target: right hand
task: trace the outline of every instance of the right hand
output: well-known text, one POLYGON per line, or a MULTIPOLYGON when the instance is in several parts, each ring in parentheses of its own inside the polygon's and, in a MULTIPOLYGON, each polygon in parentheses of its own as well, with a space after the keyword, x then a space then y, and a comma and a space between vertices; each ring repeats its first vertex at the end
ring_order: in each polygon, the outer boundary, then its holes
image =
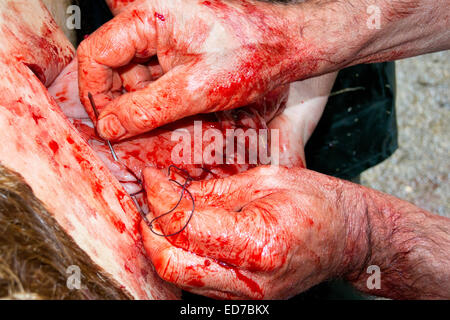
MULTIPOLYGON (((158 273, 163 279, 191 292, 221 299, 284 299, 295 295, 325 280, 361 270, 367 255, 367 222, 363 210, 354 211, 353 201, 344 198, 353 199, 357 187, 343 181, 300 168, 288 169, 281 167, 259 167, 244 173, 226 178, 192 183, 189 187, 195 201, 195 213, 185 229, 177 235, 165 238, 153 234, 143 221, 141 228, 145 247, 158 273)), ((171 210, 179 200, 180 190, 158 169, 148 168, 143 172, 150 209, 149 220, 171 210)), ((192 202, 187 198, 183 198, 176 210, 155 222, 156 232, 168 235, 181 231, 192 211, 192 202)))
POLYGON ((299 40, 300 30, 298 19, 292 7, 249 0, 229 1, 212 0, 206 1, 175 0, 171 1, 145 0, 137 2, 94 33, 81 44, 78 51, 80 96, 90 116, 95 119, 87 95, 91 92, 100 111, 98 133, 108 140, 120 140, 145 132, 187 116, 230 109, 250 104, 274 88, 298 78, 309 76, 317 70, 319 62, 313 55, 317 53, 316 47, 304 39, 299 40), (157 55, 162 76, 154 82, 156 77, 145 67, 150 59, 157 55), (123 94, 123 88, 127 88, 128 93, 123 94), (301 62, 295 61, 301 57, 301 62))

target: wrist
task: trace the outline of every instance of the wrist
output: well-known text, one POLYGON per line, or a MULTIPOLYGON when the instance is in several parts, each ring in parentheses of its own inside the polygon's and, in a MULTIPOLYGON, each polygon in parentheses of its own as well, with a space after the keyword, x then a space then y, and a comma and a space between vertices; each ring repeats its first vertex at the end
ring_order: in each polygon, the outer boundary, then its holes
MULTIPOLYGON (((372 4, 360 0, 351 2, 341 1, 324 1, 318 0, 303 2, 292 7, 285 6, 286 16, 290 18, 297 32, 294 36, 290 35, 290 43, 292 55, 298 66, 295 81, 339 70, 356 64, 392 60, 396 51, 399 55, 398 58, 402 57, 400 51, 391 50, 394 45, 392 39, 396 40, 400 36, 389 34, 396 31, 397 25, 403 23, 397 20, 393 21, 385 16, 392 16, 395 11, 402 8, 394 8, 390 1, 378 0, 372 4)), ((402 39, 397 40, 401 43, 402 39)))
POLYGON ((336 202, 340 212, 344 220, 345 232, 345 243, 343 247, 343 252, 339 255, 342 259, 340 265, 341 267, 338 276, 348 279, 356 279, 360 277, 366 267, 367 263, 372 257, 371 249, 372 245, 371 234, 371 224, 369 212, 370 208, 365 195, 364 190, 361 186, 345 181, 343 181, 337 192, 338 198, 336 202))
POLYGON ((375 295, 398 299, 437 298, 448 297, 449 287, 449 276, 447 268, 450 259, 450 255, 446 249, 450 244, 450 228, 448 219, 433 215, 406 202, 385 194, 359 186, 351 186, 352 193, 346 208, 360 208, 356 212, 356 217, 350 213, 351 218, 348 230, 349 238, 362 249, 352 256, 352 251, 355 246, 350 241, 346 251, 348 263, 344 277, 354 285, 360 291, 375 295), (373 288, 368 285, 368 280, 371 275, 369 271, 369 266, 375 266, 380 272, 380 288, 373 288))
MULTIPOLYGON (((302 80, 339 70, 352 63, 352 59, 362 44, 361 37, 353 39, 349 36, 353 33, 344 30, 354 30, 355 26, 349 26, 351 18, 346 11, 347 6, 338 1, 328 1, 324 4, 320 1, 307 1, 300 3, 279 6, 278 14, 286 25, 285 29, 290 30, 285 35, 287 58, 282 60, 287 62, 283 66, 284 72, 282 82, 289 82, 302 80), (358 39, 361 44, 357 43, 358 39), (353 45, 345 45, 350 43, 353 45)), ((358 12, 351 12, 352 15, 358 16, 358 12)))
MULTIPOLYGON (((445 7, 444 0, 428 1, 400 1, 376 0, 370 3, 361 0, 349 1, 338 1, 314 0, 298 4, 295 9, 298 28, 302 30, 299 36, 294 41, 298 42, 314 43, 316 48, 315 57, 321 62, 316 71, 303 70, 305 74, 300 73, 301 79, 312 76, 339 70, 346 67, 363 63, 372 63, 396 60, 426 53, 448 49, 450 44, 449 19, 443 12, 435 9, 445 7)), ((302 58, 300 54, 297 58, 298 63, 302 64, 302 58)))

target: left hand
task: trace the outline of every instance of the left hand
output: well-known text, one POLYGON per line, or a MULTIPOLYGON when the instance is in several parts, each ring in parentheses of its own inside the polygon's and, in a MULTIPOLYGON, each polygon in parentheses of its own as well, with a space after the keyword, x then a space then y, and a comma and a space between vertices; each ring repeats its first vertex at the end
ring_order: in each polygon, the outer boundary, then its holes
POLYGON ((275 88, 293 81, 321 74, 328 71, 322 67, 328 64, 322 55, 323 41, 318 41, 316 32, 309 34, 310 16, 309 10, 314 6, 305 4, 288 7, 283 5, 250 0, 228 1, 198 1, 180 0, 174 1, 142 0, 127 8, 81 43, 78 49, 80 98, 91 118, 96 121, 88 96, 91 92, 100 113, 97 126, 98 132, 103 138, 116 141, 129 138, 183 118, 201 113, 209 113, 233 109, 253 103, 275 88), (149 70, 148 62, 154 62, 157 72, 149 70))
MULTIPOLYGON (((144 222, 141 227, 145 247, 158 273, 163 279, 191 292, 215 298, 236 299, 275 299, 291 297, 327 279, 345 274, 360 266, 364 251, 358 236, 364 228, 364 219, 347 214, 345 202, 341 199, 344 182, 303 169, 290 169, 270 167, 260 167, 226 179, 196 182, 187 189, 194 195, 196 207, 192 220, 181 234, 167 238, 154 235, 144 222)), ((144 174, 150 208, 155 217, 172 209, 179 199, 180 189, 170 182, 164 174, 155 169, 147 168, 144 174)), ((192 203, 186 195, 180 205, 173 213, 155 223, 155 230, 160 233, 171 234, 181 230, 186 223, 192 208, 192 203)))

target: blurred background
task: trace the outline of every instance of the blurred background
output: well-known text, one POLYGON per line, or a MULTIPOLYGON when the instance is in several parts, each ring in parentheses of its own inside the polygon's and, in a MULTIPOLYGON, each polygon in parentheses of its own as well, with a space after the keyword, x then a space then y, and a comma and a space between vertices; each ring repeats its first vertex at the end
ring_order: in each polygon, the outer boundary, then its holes
POLYGON ((409 201, 434 213, 450 217, 450 186, 449 181, 450 159, 450 51, 446 51, 403 60, 397 62, 397 108, 399 131, 399 149, 387 160, 381 164, 365 172, 362 176, 362 184, 409 201))

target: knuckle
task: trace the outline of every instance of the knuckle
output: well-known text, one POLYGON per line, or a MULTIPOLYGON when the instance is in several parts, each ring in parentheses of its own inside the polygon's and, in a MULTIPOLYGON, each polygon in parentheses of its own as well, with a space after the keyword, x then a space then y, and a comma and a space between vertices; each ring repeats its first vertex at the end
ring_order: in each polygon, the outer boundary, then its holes
POLYGON ((144 99, 138 95, 139 96, 134 96, 131 100, 131 104, 129 108, 129 116, 134 126, 139 130, 145 130, 154 126, 156 122, 156 114, 151 107, 146 107, 146 103, 144 99))
POLYGON ((78 47, 77 52, 78 57, 83 56, 86 54, 87 50, 87 40, 85 40, 81 42, 78 47))
POLYGON ((251 255, 249 259, 249 269, 253 271, 270 272, 278 269, 282 267, 283 263, 281 258, 283 255, 282 249, 278 248, 278 245, 274 246, 270 243, 269 244, 258 246, 252 250, 251 255))
POLYGON ((91 59, 91 53, 92 47, 90 39, 86 39, 80 43, 77 49, 77 55, 79 63, 83 63, 86 60, 91 59))

